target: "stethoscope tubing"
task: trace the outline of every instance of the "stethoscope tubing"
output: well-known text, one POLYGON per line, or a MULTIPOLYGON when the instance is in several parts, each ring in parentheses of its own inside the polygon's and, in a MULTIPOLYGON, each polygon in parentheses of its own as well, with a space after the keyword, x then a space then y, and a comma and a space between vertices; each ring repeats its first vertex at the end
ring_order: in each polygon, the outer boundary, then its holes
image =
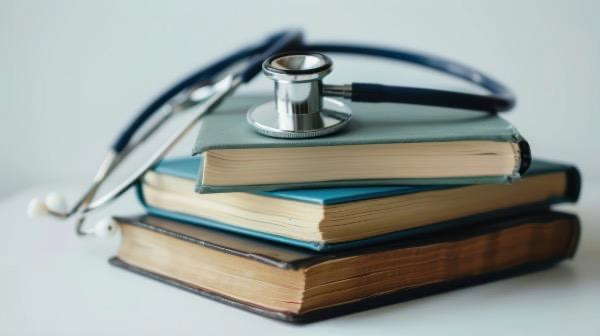
MULTIPOLYGON (((515 104, 516 98, 510 89, 498 81, 487 75, 471 67, 443 57, 413 51, 405 49, 380 47, 352 44, 321 43, 304 46, 304 51, 311 51, 327 53, 350 54, 360 56, 368 56, 387 59, 395 61, 399 61, 427 68, 470 82, 489 91, 492 95, 488 96, 484 95, 473 95, 485 100, 492 98, 496 101, 504 101, 498 108, 499 111, 505 111, 511 109, 515 104)), ((397 94, 389 91, 388 96, 392 96, 396 94, 398 96, 410 96, 411 92, 404 91, 397 94)), ((429 94, 433 91, 444 92, 449 92, 451 91, 433 90, 429 90, 429 94)), ((401 99, 396 97, 396 100, 387 102, 397 102, 401 99)), ((417 91, 416 95, 422 94, 417 91)), ((451 93, 462 94, 458 92, 451 93)), ((489 111, 484 108, 483 111, 489 111)))
POLYGON ((144 108, 120 135, 111 147, 96 175, 92 184, 71 210, 65 213, 53 213, 56 217, 67 218, 73 215, 77 217, 76 232, 81 235, 89 234, 82 228, 86 214, 107 204, 120 196, 133 186, 145 172, 161 160, 195 125, 204 115, 213 111, 225 98, 233 93, 241 84, 250 80, 260 72, 262 62, 269 56, 293 47, 301 40, 301 33, 297 31, 290 31, 276 34, 257 46, 251 46, 235 52, 224 59, 196 72, 180 81, 164 92, 144 108), (175 114, 176 106, 172 106, 170 111, 157 121, 135 142, 131 142, 134 136, 151 117, 172 99, 191 86, 197 85, 199 81, 212 81, 226 69, 247 58, 251 58, 248 64, 237 74, 228 76, 220 81, 225 83, 223 88, 214 92, 202 105, 194 118, 186 125, 177 132, 141 166, 123 182, 100 198, 94 201, 94 197, 101 186, 126 156, 175 114))
POLYGON ((515 98, 511 91, 499 82, 472 68, 447 59, 406 50, 347 44, 315 44, 307 45, 302 43, 302 33, 294 29, 274 34, 260 43, 246 47, 231 53, 222 59, 185 77, 163 92, 142 109, 114 141, 106 159, 96 175, 92 185, 72 210, 62 214, 54 214, 58 217, 67 217, 78 213, 78 233, 85 234, 81 227, 85 214, 107 204, 121 195, 137 182, 144 173, 163 158, 178 141, 205 115, 213 111, 224 99, 232 94, 241 84, 250 82, 261 70, 262 64, 269 56, 286 51, 336 53, 385 58, 409 63, 432 69, 468 81, 489 91, 492 95, 480 95, 431 89, 403 87, 377 84, 359 83, 352 84, 352 92, 350 97, 353 101, 368 102, 388 102, 418 104, 477 110, 493 113, 509 110, 515 105, 515 98), (103 183, 125 157, 173 115, 178 106, 172 106, 171 112, 157 122, 135 142, 131 142, 136 134, 156 113, 182 93, 196 86, 205 84, 214 85, 218 77, 223 75, 226 70, 243 61, 247 62, 240 71, 222 80, 227 80, 225 87, 217 91, 203 103, 193 120, 166 142, 157 152, 122 183, 105 195, 94 201, 95 194, 103 183))
POLYGON ((136 132, 158 110, 182 91, 203 81, 211 81, 216 76, 235 64, 247 59, 251 60, 241 74, 243 84, 249 82, 259 73, 264 57, 254 57, 262 53, 268 55, 275 50, 283 51, 288 50, 348 54, 376 57, 405 62, 428 68, 468 81, 489 91, 492 95, 481 95, 433 89, 416 88, 364 83, 353 83, 351 100, 361 102, 386 102, 428 105, 494 112, 508 111, 514 106, 516 100, 513 93, 503 84, 479 71, 451 60, 437 56, 406 50, 350 44, 316 44, 306 45, 302 44, 302 34, 298 31, 289 31, 275 34, 260 44, 243 48, 228 55, 224 58, 184 78, 165 91, 143 109, 117 138, 111 147, 116 153, 124 149, 136 132))
POLYGON ((291 30, 274 34, 261 43, 245 47, 233 52, 222 59, 189 75, 172 86, 160 94, 145 107, 136 116, 120 134, 113 143, 111 147, 114 152, 119 153, 124 149, 135 134, 143 125, 149 119, 166 104, 180 93, 188 88, 203 82, 212 82, 214 78, 230 67, 246 59, 250 59, 249 64, 245 66, 240 75, 243 83, 247 83, 260 72, 262 62, 269 56, 276 53, 296 47, 301 44, 302 35, 301 31, 291 30))

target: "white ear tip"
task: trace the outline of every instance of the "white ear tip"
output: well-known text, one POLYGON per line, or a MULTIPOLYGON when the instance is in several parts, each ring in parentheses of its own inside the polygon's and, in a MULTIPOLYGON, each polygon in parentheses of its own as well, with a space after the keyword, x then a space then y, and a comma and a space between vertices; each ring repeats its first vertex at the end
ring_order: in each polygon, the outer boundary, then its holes
POLYGON ((110 237, 116 235, 116 234, 119 229, 117 222, 114 219, 110 218, 104 218, 98 222, 94 228, 94 233, 97 237, 104 238, 110 237))
POLYGON ((34 218, 40 218, 45 216, 48 214, 48 210, 45 203, 40 199, 38 198, 33 198, 29 203, 27 209, 27 213, 29 217, 34 218))
POLYGON ((59 213, 62 214, 66 213, 67 209, 67 206, 65 198, 62 194, 54 192, 48 194, 45 198, 45 202, 47 209, 53 212, 59 213))

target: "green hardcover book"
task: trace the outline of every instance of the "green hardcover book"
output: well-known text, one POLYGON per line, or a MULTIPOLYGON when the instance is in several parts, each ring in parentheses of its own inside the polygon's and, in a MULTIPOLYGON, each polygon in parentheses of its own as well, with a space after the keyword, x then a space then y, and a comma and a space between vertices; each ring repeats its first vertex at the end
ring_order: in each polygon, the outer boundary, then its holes
POLYGON ((197 192, 202 193, 239 191, 257 191, 322 187, 394 185, 509 183, 519 178, 526 170, 530 161, 529 145, 510 123, 498 116, 456 109, 394 104, 349 103, 354 113, 352 123, 341 133, 320 138, 291 140, 270 138, 259 134, 246 122, 245 114, 250 107, 268 101, 269 97, 246 97, 230 99, 220 109, 202 119, 193 154, 204 156, 203 168, 197 182, 197 192))

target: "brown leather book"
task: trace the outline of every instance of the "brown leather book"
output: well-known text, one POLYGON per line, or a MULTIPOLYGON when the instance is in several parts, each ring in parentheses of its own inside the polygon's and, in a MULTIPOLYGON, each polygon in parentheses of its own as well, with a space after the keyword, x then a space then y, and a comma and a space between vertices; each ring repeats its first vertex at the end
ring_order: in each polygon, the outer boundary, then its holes
POLYGON ((555 212, 542 212, 485 222, 467 229, 442 232, 423 238, 406 239, 381 245, 334 253, 319 253, 150 216, 127 218, 116 218, 120 224, 123 239, 118 255, 110 260, 112 264, 223 303, 272 318, 298 323, 309 322, 360 311, 453 289, 504 278, 548 267, 574 255, 579 236, 579 222, 576 216, 555 212))

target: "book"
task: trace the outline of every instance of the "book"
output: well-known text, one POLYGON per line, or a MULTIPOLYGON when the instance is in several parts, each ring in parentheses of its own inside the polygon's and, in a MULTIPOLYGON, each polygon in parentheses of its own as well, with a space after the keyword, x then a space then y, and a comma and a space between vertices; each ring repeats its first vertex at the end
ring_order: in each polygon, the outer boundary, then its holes
POLYGON ((153 216, 118 218, 122 233, 122 242, 117 256, 110 260, 112 264, 223 303, 265 316, 290 322, 308 322, 350 313, 448 290, 478 284, 544 268, 574 255, 579 237, 579 222, 575 216, 557 212, 542 212, 480 223, 465 230, 458 230, 416 239, 406 239, 362 249, 356 249, 340 253, 317 253, 211 229, 193 226, 153 216))
POLYGON ((202 166, 201 159, 196 157, 167 160, 162 162, 142 178, 138 186, 138 196, 150 214, 165 217, 320 251, 342 250, 463 225, 489 217, 529 211, 533 208, 544 208, 555 203, 576 201, 579 195, 580 179, 577 169, 573 166, 545 161, 534 161, 525 177, 516 183, 505 185, 481 185, 393 186, 311 189, 248 193, 232 193, 198 194, 193 191, 195 174, 202 166))
POLYGON ((238 97, 228 101, 218 110, 201 120, 193 154, 204 156, 203 167, 198 178, 197 191, 203 193, 270 190, 315 187, 394 185, 508 183, 519 178, 527 169, 531 156, 528 144, 513 126, 499 116, 456 109, 398 104, 349 103, 353 111, 353 119, 348 127, 341 132, 330 136, 308 139, 275 139, 258 134, 246 121, 245 114, 250 107, 268 101, 269 97, 238 97))

